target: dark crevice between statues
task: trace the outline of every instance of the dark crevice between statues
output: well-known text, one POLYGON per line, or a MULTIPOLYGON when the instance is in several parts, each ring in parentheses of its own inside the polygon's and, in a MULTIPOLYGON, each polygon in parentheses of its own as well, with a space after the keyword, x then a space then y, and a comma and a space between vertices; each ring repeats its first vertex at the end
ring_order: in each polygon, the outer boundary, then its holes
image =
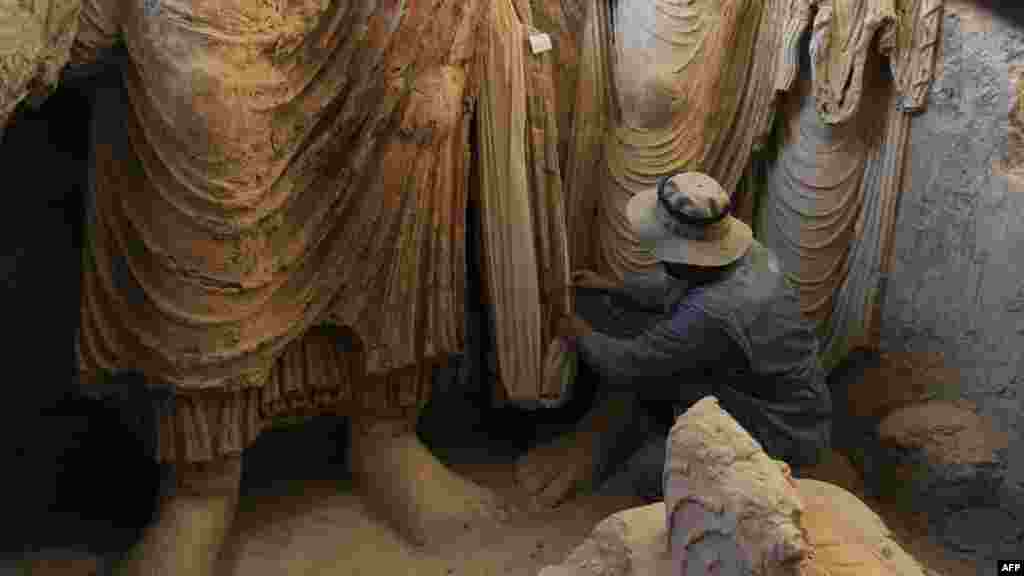
POLYGON ((530 410, 509 405, 494 406, 494 392, 497 376, 491 361, 494 354, 494 315, 485 295, 483 239, 480 202, 476 192, 479 185, 477 131, 470 130, 470 175, 471 191, 467 199, 466 222, 466 247, 465 344, 463 353, 452 358, 448 366, 437 370, 430 400, 420 419, 418 431, 424 443, 445 461, 510 460, 537 444, 547 441, 571 429, 594 402, 594 376, 583 370, 571 400, 561 408, 530 410))
POLYGON ((59 549, 106 558, 117 558, 141 537, 142 529, 154 519, 162 472, 155 461, 157 404, 140 382, 143 376, 129 373, 110 375, 110 391, 137 391, 91 396, 80 390, 75 340, 79 328, 83 250, 86 246, 86 215, 89 190, 92 108, 97 85, 118 80, 118 56, 116 51, 91 68, 66 71, 58 88, 41 102, 23 103, 5 130, 0 152, 8 219, 0 232, 0 274, 4 317, 15 331, 5 351, 20 379, 8 384, 0 456, 9 471, 2 489, 6 520, 0 538, 2 556, 34 556, 38 551, 59 549), (52 359, 66 345, 71 344, 71 379, 64 371, 66 365, 52 359))
MULTIPOLYGON (((422 441, 445 462, 510 461, 536 445, 546 443, 572 430, 594 404, 597 390, 597 375, 582 365, 570 400, 559 408, 527 409, 511 405, 496 405, 494 391, 498 376, 492 362, 494 354, 494 315, 485 295, 483 238, 478 189, 479 185, 477 131, 470 130, 471 157, 466 217, 466 248, 465 343, 463 353, 452 358, 448 366, 437 370, 430 400, 420 419, 418 431, 422 441)), ((581 299, 589 304, 581 306, 580 314, 611 332, 621 331, 621 318, 609 307, 602 294, 581 294, 581 299)))

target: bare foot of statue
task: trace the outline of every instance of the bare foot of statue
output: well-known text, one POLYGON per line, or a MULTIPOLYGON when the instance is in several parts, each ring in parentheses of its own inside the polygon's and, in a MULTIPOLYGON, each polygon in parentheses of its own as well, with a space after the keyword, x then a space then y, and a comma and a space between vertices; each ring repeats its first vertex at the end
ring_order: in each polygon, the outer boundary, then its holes
POLYGON ((146 529, 140 543, 133 548, 117 572, 121 575, 142 576, 173 576, 185 574, 192 576, 214 576, 221 552, 227 540, 236 511, 241 477, 241 458, 237 456, 221 462, 192 466, 180 473, 176 494, 161 501, 158 520, 146 529))
POLYGON ((353 423, 349 450, 352 473, 369 507, 384 516, 396 530, 414 544, 431 548, 437 548, 464 533, 495 525, 506 517, 506 511, 494 493, 455 474, 442 463, 419 441, 411 427, 403 423, 383 421, 366 425, 353 423))
POLYGON ((596 406, 585 416, 571 433, 561 436, 551 443, 531 450, 516 463, 516 481, 528 494, 536 506, 548 508, 558 506, 577 492, 594 488, 603 473, 619 459, 623 459, 641 442, 649 426, 645 413, 638 409, 635 397, 631 394, 620 394, 608 397, 600 397, 596 406))

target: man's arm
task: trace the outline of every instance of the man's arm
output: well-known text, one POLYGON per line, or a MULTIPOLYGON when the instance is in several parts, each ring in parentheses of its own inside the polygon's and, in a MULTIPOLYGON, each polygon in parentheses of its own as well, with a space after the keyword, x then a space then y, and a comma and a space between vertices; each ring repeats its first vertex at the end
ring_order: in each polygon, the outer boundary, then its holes
POLYGON ((671 318, 661 322, 637 338, 628 340, 617 339, 595 331, 577 338, 580 359, 599 372, 611 387, 638 387, 663 385, 665 378, 688 372, 702 372, 710 365, 733 361, 725 356, 735 349, 725 331, 712 319, 698 309, 684 304, 671 318))

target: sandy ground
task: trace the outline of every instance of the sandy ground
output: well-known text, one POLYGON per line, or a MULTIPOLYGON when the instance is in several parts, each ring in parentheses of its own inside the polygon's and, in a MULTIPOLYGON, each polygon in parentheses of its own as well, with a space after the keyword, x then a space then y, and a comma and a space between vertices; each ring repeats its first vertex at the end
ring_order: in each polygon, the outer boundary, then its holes
MULTIPOLYGON (((366 511, 339 463, 329 463, 316 442, 309 442, 294 438, 254 457, 253 472, 248 474, 223 571, 224 576, 318 575, 373 576, 379 575, 468 576, 484 575, 535 576, 543 566, 558 563, 589 534, 598 521, 617 511, 642 504, 635 498, 594 494, 583 495, 553 511, 530 511, 513 482, 511 461, 504 457, 481 463, 452 466, 455 470, 492 489, 518 508, 504 524, 494 529, 465 534, 440 552, 428 552, 407 545, 385 524, 366 511), (294 449, 298 443, 308 448, 297 457, 294 449), (293 454, 280 453, 290 443, 293 454)), ((901 511, 896 503, 867 501, 885 519, 901 543, 928 567, 945 576, 964 576, 976 574, 974 566, 952 559, 925 537, 923 519, 901 511)), ((51 559, 48 563, 37 562, 31 574, 42 576, 86 576, 94 573, 95 565, 88 561, 51 559)), ((813 477, 835 482, 861 495, 855 471, 839 458, 813 473, 813 477)))
MULTIPOLYGON (((467 534, 442 552, 430 553, 412 548, 366 511, 345 480, 309 480, 289 482, 245 495, 241 504, 231 549, 233 566, 224 574, 252 576, 289 575, 371 575, 386 574, 475 576, 480 575, 535 576, 543 566, 558 563, 588 535, 598 521, 617 511, 642 504, 638 499, 597 494, 582 495, 555 511, 530 511, 513 482, 510 462, 453 466, 458 471, 492 489, 519 508, 505 524, 493 530, 467 534)), ((901 511, 896 503, 867 501, 885 519, 903 546, 928 567, 946 576, 964 576, 976 574, 974 566, 951 558, 927 539, 923 518, 901 511)), ((846 483, 834 467, 814 475, 841 484, 846 483)))
POLYGON ((345 436, 330 421, 304 426, 305 430, 282 430, 266 436, 251 454, 243 481, 243 494, 222 574, 242 576, 299 575, 486 575, 535 576, 543 566, 559 562, 587 536, 597 522, 614 512, 640 504, 639 499, 594 494, 580 497, 557 510, 532 511, 514 483, 513 462, 518 450, 501 441, 489 443, 482 438, 469 441, 466 447, 436 450, 459 473, 495 491, 513 510, 502 525, 461 535, 439 551, 418 550, 401 539, 388 525, 367 510, 352 487, 343 458, 336 449, 345 436), (304 454, 295 454, 295 446, 304 446, 304 454))
MULTIPOLYGON (((465 534, 440 552, 428 552, 411 547, 365 509, 348 480, 343 461, 332 461, 332 443, 340 440, 313 427, 304 430, 286 431, 267 439, 261 451, 253 453, 223 574, 235 576, 306 575, 350 575, 535 576, 543 566, 560 563, 590 532, 600 520, 617 511, 644 504, 637 498, 599 494, 581 495, 556 510, 532 511, 513 481, 514 449, 489 454, 485 445, 452 452, 454 470, 491 489, 516 509, 504 524, 491 530, 465 534), (303 456, 294 455, 295 446, 306 447, 303 456)), ((835 453, 810 476, 846 487, 866 501, 887 522, 901 544, 928 567, 945 576, 964 576, 977 574, 975 566, 956 560, 928 539, 924 517, 902 510, 900 503, 866 499, 858 474, 843 456, 835 453)))
MULTIPOLYGON (((598 522, 614 512, 643 504, 638 498, 600 494, 581 495, 556 510, 531 511, 514 483, 513 461, 524 447, 511 440, 525 435, 527 426, 514 417, 491 424, 504 437, 461 438, 470 445, 459 448, 438 445, 436 452, 458 472, 496 492, 515 508, 509 519, 500 526, 461 535, 441 551, 431 552, 411 547, 366 509, 353 490, 340 447, 345 445, 342 421, 320 418, 297 427, 266 432, 246 455, 242 497, 222 571, 223 576, 320 575, 395 575, 454 576, 487 575, 534 576, 546 565, 560 563, 573 548, 580 544, 598 522)), ((927 524, 922 516, 903 509, 900 502, 881 502, 865 498, 859 474, 844 456, 837 453, 808 475, 840 485, 861 497, 884 518, 899 542, 925 565, 943 576, 965 576, 979 573, 974 565, 956 560, 927 538, 927 524)), ((95 563, 52 557, 47 567, 38 562, 31 573, 43 576, 87 576, 95 573, 95 563)))
MULTIPOLYGON (((556 510, 532 511, 513 482, 513 457, 506 448, 501 455, 480 455, 478 447, 457 459, 474 463, 452 465, 456 471, 493 490, 511 505, 512 513, 500 526, 461 535, 442 550, 429 552, 409 545, 363 506, 336 451, 337 441, 325 423, 265 434, 247 457, 242 496, 221 574, 225 576, 315 575, 425 575, 486 575, 535 576, 543 566, 559 563, 605 517, 617 511, 642 504, 637 498, 592 494, 582 496, 556 510)), ((32 563, 32 570, 20 573, 42 576, 83 576, 95 574, 96 563, 56 551, 32 563)), ((19 573, 0 569, 0 576, 19 573)))
MULTIPOLYGON (((366 511, 342 472, 337 479, 298 479, 311 473, 249 479, 247 493, 242 499, 234 533, 225 574, 250 576, 291 575, 367 575, 387 574, 475 576, 480 575, 535 576, 543 566, 558 563, 589 534, 597 522, 614 512, 643 504, 639 499, 601 494, 581 495, 557 510, 531 511, 514 483, 511 460, 499 456, 490 462, 452 466, 455 470, 496 492, 518 509, 502 526, 486 531, 467 534, 442 551, 432 553, 412 548, 366 511)), ((952 558, 928 539, 923 517, 903 511, 897 502, 880 502, 865 498, 854 469, 836 454, 829 463, 810 475, 844 486, 865 499, 887 522, 900 543, 926 566, 945 576, 976 575, 976 567, 952 558)))
MULTIPOLYGON (((639 500, 596 495, 584 496, 556 511, 535 512, 515 511, 501 527, 464 535, 443 551, 432 553, 414 549, 396 537, 389 527, 368 514, 359 499, 347 486, 336 481, 304 481, 296 488, 245 496, 241 504, 232 544, 235 560, 231 574, 251 576, 276 575, 358 575, 401 574, 430 576, 460 575, 486 575, 535 576, 543 566, 560 562, 574 546, 578 545, 598 521, 616 511, 640 504, 639 500)), ((511 467, 506 464, 456 468, 515 502, 517 493, 510 480, 511 467)))

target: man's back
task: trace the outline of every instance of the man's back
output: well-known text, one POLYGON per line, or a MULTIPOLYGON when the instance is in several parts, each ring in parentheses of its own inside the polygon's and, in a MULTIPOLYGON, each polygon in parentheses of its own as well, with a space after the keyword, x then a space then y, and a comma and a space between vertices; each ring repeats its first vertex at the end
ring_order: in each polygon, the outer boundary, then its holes
MULTIPOLYGON (((819 356, 819 343, 812 323, 801 315, 798 292, 787 282, 774 253, 755 241, 745 256, 732 267, 721 280, 690 290, 684 301, 715 319, 746 356, 746 362, 722 362, 726 371, 716 391, 725 406, 741 423, 759 433, 759 437, 782 435, 781 441, 789 445, 793 439, 802 438, 801 444, 828 445, 827 423, 831 413, 831 400, 819 356)), ((806 461, 814 456, 797 446, 784 446, 779 448, 790 460, 806 461)))

